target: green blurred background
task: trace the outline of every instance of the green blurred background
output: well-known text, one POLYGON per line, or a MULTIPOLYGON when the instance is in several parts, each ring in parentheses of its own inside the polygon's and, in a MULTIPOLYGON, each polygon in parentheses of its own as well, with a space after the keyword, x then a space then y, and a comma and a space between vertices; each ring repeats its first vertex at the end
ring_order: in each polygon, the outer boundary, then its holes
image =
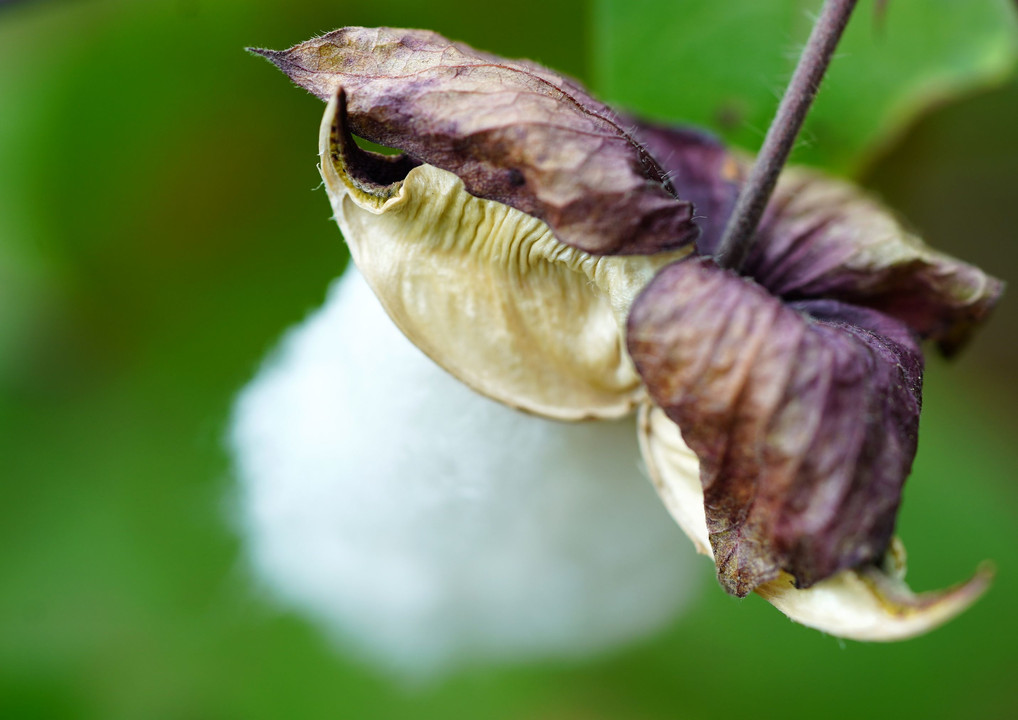
MULTIPOLYGON (((0 718, 667 718, 828 716, 1013 717, 1018 704, 1015 599, 1018 588, 1018 493, 1012 480, 1018 457, 1015 369, 1018 304, 1007 297, 992 322, 960 362, 930 362, 919 458, 906 493, 899 529, 910 549, 912 586, 928 590, 960 580, 982 559, 993 559, 999 571, 993 590, 968 613, 928 636, 894 646, 846 643, 794 625, 758 598, 738 601, 709 585, 693 608, 663 633, 616 654, 580 663, 467 669, 439 683, 407 688, 335 652, 307 621, 273 607, 248 577, 231 523, 232 481, 223 442, 231 401, 284 329, 318 305, 347 258, 316 174, 316 134, 322 105, 241 48, 250 45, 279 48, 347 24, 428 27, 500 54, 530 57, 594 83, 611 98, 658 116, 684 114, 670 87, 689 85, 708 98, 714 78, 680 62, 663 68, 656 57, 671 47, 660 31, 699 34, 701 3, 521 0, 504 9, 448 0, 375 4, 312 0, 251 3, 240 0, 36 1, 0 5, 0 718), (646 48, 620 62, 612 43, 646 48), (663 9, 662 24, 624 20, 663 9)), ((988 70, 982 89, 948 104, 937 87, 938 108, 880 141, 885 152, 869 155, 861 178, 933 243, 1010 281, 1018 275, 1014 227, 1018 226, 1018 81, 1002 79, 1000 68, 988 70)), ((755 64, 751 51, 770 52, 787 69, 806 26, 802 14, 819 3, 799 2, 794 15, 783 15, 728 46, 723 33, 694 52, 717 73, 749 78, 772 95, 783 79, 755 64)), ((755 119, 723 113, 715 126, 749 143, 763 131, 755 119)), ((852 31, 894 44, 895 0, 883 28, 861 19, 852 31)), ((802 152, 824 146, 822 127, 802 152)), ((706 112, 690 100, 689 118, 706 112)), ((861 167, 836 157, 831 167, 861 167)))

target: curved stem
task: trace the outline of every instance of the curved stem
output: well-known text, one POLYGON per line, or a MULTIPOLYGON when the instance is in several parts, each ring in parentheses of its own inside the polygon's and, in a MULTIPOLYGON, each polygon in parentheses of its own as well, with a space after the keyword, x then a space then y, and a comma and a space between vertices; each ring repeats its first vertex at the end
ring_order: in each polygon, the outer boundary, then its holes
POLYGON ((858 0, 826 0, 768 131, 757 159, 739 196, 720 243, 716 258, 719 265, 737 270, 741 268, 752 247, 756 228, 810 108, 842 34, 858 0))

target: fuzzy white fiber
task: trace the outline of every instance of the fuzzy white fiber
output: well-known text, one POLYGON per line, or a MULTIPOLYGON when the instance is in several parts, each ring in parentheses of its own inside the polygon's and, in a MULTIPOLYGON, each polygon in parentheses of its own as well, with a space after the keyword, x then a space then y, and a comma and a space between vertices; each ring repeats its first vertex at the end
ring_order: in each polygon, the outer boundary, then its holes
POLYGON ((691 547, 666 513, 642 471, 632 421, 568 425, 527 416, 476 395, 431 362, 396 330, 359 274, 352 269, 334 285, 324 306, 291 332, 236 403, 231 439, 240 486, 239 505, 244 547, 256 575, 283 603, 313 619, 344 649, 385 668, 412 675, 430 675, 463 663, 584 656, 648 635, 669 622, 689 598, 697 577, 691 547))

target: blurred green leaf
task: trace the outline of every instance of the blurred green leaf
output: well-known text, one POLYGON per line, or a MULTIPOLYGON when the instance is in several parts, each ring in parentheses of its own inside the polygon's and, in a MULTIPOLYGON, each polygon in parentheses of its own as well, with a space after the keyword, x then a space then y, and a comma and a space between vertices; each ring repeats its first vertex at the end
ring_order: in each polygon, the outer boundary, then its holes
MULTIPOLYGON (((679 120, 715 129, 732 143, 755 151, 759 146, 821 2, 817 0, 728 0, 595 0, 593 69, 597 88, 607 101, 660 119, 679 120)), ((848 174, 854 173, 897 136, 924 110, 954 97, 1005 79, 1018 57, 1018 25, 1011 0, 893 0, 880 17, 875 11, 876 3, 861 3, 848 29, 803 134, 793 160, 848 174)))

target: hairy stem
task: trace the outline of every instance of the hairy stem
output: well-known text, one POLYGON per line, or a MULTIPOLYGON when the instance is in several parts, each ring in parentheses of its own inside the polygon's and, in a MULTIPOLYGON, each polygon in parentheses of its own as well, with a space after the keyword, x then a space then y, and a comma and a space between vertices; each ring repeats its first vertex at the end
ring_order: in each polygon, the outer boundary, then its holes
POLYGON ((748 256, 753 244, 756 228, 810 108, 842 34, 858 0, 826 0, 768 131, 757 159, 739 196, 720 243, 716 259, 720 266, 738 270, 748 256))

